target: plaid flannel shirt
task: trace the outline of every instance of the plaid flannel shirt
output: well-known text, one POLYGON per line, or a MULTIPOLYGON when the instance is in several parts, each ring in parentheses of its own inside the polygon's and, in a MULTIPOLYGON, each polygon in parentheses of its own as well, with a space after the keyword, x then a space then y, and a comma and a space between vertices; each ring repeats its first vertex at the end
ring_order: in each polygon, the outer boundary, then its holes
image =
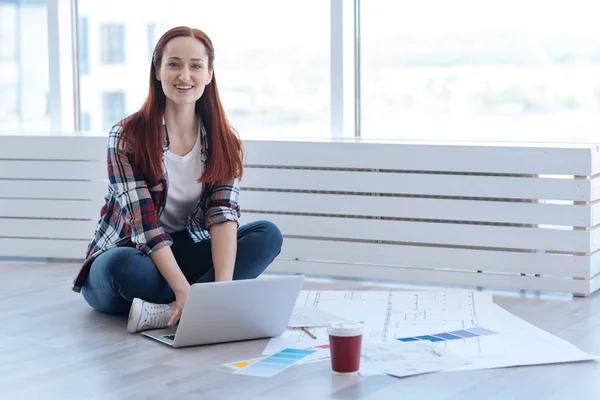
MULTIPOLYGON (((136 247, 147 255, 160 248, 172 244, 172 237, 164 231, 160 223, 159 218, 166 204, 168 185, 168 176, 165 165, 164 154, 169 148, 169 141, 166 127, 163 123, 164 138, 163 143, 163 163, 164 177, 155 182, 147 182, 139 171, 133 168, 128 155, 122 148, 117 149, 117 140, 121 131, 121 125, 117 124, 110 130, 107 149, 107 161, 109 184, 105 202, 100 212, 100 219, 86 253, 86 258, 78 274, 74 280, 72 289, 76 292, 80 291, 88 276, 90 267, 94 259, 107 250, 122 246, 136 247)), ((201 196, 194 211, 190 215, 188 221, 188 230, 192 239, 196 242, 210 238, 209 229, 212 225, 230 221, 239 222, 240 210, 238 202, 239 194, 238 178, 225 184, 207 183, 203 185, 201 196)), ((200 133, 202 162, 206 168, 208 158, 208 140, 205 128, 201 122, 200 133)))

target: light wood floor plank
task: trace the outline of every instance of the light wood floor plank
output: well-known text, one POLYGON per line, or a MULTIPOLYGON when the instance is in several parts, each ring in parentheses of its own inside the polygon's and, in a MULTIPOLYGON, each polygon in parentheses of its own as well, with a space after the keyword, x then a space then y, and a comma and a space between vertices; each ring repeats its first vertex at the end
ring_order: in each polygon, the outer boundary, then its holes
MULTIPOLYGON (((444 400, 485 399, 548 399, 553 400, 598 398, 600 391, 600 362, 588 362, 434 374, 402 379, 383 376, 365 377, 359 376, 347 377, 332 376, 328 362, 309 364, 291 368, 272 378, 258 378, 233 374, 221 364, 260 355, 267 341, 262 340, 206 346, 175 350, 140 336, 128 334, 125 329, 126 318, 98 313, 90 309, 80 296, 70 290, 71 281, 77 270, 77 264, 0 263, 0 312, 3 322, 0 332, 0 399, 7 399, 308 399, 440 399, 444 400)), ((562 294, 491 290, 495 302, 517 316, 574 344, 589 353, 600 355, 600 295, 595 294, 586 298, 575 298, 562 294)), ((305 289, 338 290, 369 290, 404 289, 461 290, 456 288, 411 285, 343 279, 337 280, 316 278, 306 280, 305 289)))

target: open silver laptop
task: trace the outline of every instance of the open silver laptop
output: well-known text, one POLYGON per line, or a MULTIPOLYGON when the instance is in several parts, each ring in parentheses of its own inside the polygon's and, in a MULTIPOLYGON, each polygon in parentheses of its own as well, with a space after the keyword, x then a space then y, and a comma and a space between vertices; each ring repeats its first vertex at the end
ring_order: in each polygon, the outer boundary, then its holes
POLYGON ((304 281, 304 275, 295 275, 223 282, 200 283, 192 285, 181 317, 176 327, 141 332, 146 336, 157 340, 173 347, 181 347, 237 341, 279 336, 285 331, 304 281))

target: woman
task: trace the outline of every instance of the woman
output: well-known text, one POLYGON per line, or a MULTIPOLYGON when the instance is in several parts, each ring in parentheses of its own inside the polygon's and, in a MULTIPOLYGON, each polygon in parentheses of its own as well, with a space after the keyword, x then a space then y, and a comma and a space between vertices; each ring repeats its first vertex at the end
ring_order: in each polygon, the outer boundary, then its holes
POLYGON ((107 163, 110 185, 95 234, 88 248, 86 260, 74 282, 73 290, 81 293, 89 305, 99 311, 110 313, 129 313, 128 330, 134 332, 173 325, 181 314, 192 283, 257 278, 281 251, 282 237, 278 228, 270 222, 260 221, 239 227, 238 182, 243 173, 243 149, 241 141, 229 125, 219 98, 214 71, 214 49, 211 41, 202 31, 179 26, 166 32, 157 43, 151 64, 149 95, 140 110, 113 127, 109 135, 107 163))

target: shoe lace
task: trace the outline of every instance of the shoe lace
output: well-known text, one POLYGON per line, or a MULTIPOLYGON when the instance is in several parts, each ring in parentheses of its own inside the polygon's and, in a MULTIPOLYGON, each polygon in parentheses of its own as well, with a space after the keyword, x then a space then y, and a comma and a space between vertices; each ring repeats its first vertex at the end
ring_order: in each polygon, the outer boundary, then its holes
POLYGON ((171 314, 171 310, 168 305, 156 304, 146 304, 145 307, 144 319, 140 322, 140 328, 145 329, 154 329, 166 327, 171 314))

